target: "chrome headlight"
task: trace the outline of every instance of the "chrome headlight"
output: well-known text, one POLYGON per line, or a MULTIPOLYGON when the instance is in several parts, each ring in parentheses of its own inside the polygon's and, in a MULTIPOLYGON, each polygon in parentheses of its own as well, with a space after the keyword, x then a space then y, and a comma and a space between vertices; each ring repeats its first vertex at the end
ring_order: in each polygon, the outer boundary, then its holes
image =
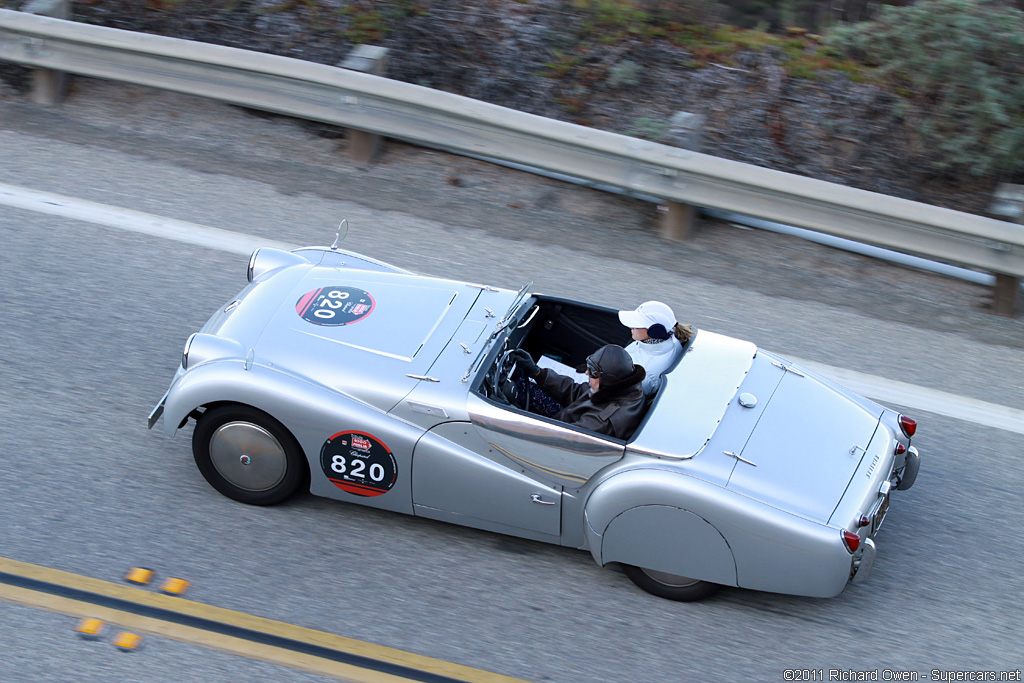
POLYGON ((181 365, 182 369, 188 369, 189 355, 192 343, 197 333, 193 333, 187 339, 182 353, 181 360, 181 365))
POLYGON ((247 281, 252 282, 266 273, 281 268, 311 262, 304 257, 291 252, 266 247, 262 247, 255 250, 250 257, 247 272, 247 281))
POLYGON ((181 365, 183 369, 187 370, 208 361, 233 358, 241 360, 245 358, 245 351, 241 344, 234 340, 203 333, 193 333, 187 340, 182 354, 181 365))

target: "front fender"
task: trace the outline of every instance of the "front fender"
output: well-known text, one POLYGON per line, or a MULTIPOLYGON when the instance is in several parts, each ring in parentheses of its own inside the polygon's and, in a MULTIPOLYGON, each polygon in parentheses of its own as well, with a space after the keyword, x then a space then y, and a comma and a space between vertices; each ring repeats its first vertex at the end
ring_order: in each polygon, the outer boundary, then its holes
POLYGON ((198 408, 217 403, 239 403, 261 410, 281 422, 299 442, 309 464, 311 474, 310 489, 314 494, 411 514, 411 459, 414 446, 424 432, 421 428, 390 416, 382 411, 339 391, 261 365, 251 365, 247 371, 244 362, 233 360, 207 362, 179 376, 172 385, 165 402, 165 432, 173 433, 181 421, 198 408), (344 491, 331 481, 321 462, 321 455, 326 443, 332 436, 345 431, 357 432, 377 441, 393 455, 396 469, 393 487, 384 495, 360 497, 344 491))
POLYGON ((615 561, 645 566, 659 571, 758 590, 829 598, 842 592, 850 576, 852 561, 841 540, 841 531, 764 504, 697 477, 672 469, 672 465, 653 465, 618 472, 596 486, 585 503, 585 532, 590 550, 599 564, 615 561))

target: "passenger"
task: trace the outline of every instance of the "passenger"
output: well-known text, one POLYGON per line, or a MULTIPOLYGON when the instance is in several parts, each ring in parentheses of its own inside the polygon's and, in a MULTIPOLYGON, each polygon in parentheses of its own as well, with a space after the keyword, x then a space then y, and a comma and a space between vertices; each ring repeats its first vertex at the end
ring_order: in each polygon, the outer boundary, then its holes
POLYGON ((586 373, 590 382, 574 383, 572 379, 547 368, 540 369, 528 352, 519 348, 510 354, 525 375, 535 380, 540 389, 563 406, 553 417, 568 424, 620 439, 628 439, 642 420, 645 410, 645 401, 641 386, 645 373, 644 368, 633 363, 628 353, 619 345, 605 345, 589 356, 586 361, 586 373))
POLYGON ((695 333, 692 327, 678 323, 670 307, 662 302, 648 301, 631 311, 620 311, 618 315, 621 323, 631 329, 633 342, 625 348, 635 364, 643 366, 646 371, 646 377, 643 382, 643 391, 646 396, 653 396, 660 386, 663 375, 678 359, 683 347, 695 333))

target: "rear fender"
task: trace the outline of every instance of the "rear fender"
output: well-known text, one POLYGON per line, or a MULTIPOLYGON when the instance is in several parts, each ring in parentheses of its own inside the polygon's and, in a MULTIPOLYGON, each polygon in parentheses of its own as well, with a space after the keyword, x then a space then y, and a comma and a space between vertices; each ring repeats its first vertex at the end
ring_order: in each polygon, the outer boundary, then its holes
POLYGON ((829 527, 764 504, 707 481, 664 467, 651 466, 621 471, 597 485, 585 503, 585 531, 588 546, 599 565, 614 561, 641 566, 656 562, 648 568, 723 584, 768 591, 827 598, 841 593, 850 576, 851 558, 842 543, 840 529, 829 527))
POLYGON ((651 569, 708 581, 723 585, 736 585, 736 571, 734 558, 724 538, 713 526, 699 516, 680 508, 661 505, 646 505, 624 511, 610 522, 603 535, 601 546, 601 558, 604 563, 616 561, 651 569))

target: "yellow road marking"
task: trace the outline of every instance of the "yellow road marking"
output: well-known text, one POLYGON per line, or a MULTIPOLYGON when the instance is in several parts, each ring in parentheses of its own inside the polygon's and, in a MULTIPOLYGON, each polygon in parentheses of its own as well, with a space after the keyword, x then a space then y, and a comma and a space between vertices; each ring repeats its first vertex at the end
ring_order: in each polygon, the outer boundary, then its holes
MULTIPOLYGON (((102 597, 124 600, 139 606, 146 606, 321 647, 468 683, 526 683, 522 680, 453 663, 265 618, 96 579, 80 575, 0 557, 0 572, 95 594, 102 597)), ((358 683, 405 683, 414 679, 373 670, 319 656, 152 617, 34 589, 11 585, 0 576, 0 599, 11 602, 78 617, 98 619, 121 628, 158 636, 358 683)))

